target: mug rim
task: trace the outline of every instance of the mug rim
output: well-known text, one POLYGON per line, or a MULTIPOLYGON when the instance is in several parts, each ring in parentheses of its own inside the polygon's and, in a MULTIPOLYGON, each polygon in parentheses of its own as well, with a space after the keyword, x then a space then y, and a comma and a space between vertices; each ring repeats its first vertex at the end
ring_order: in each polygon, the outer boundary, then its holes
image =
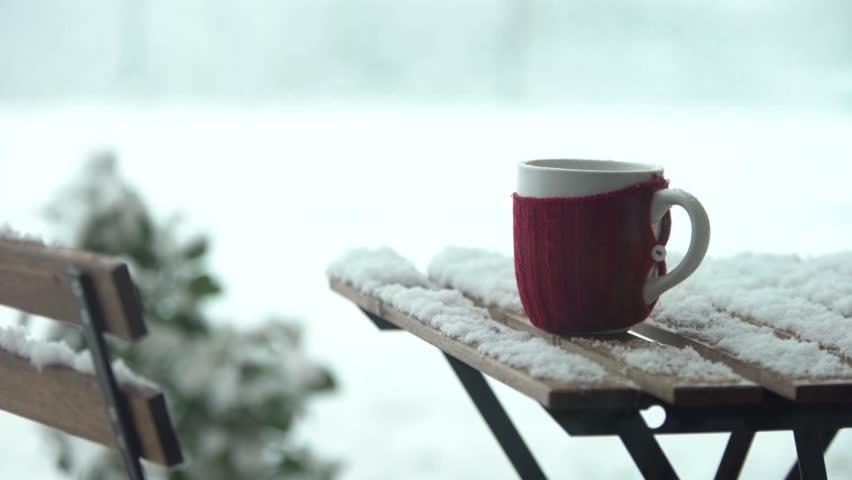
POLYGON ((658 165, 644 163, 609 160, 562 158, 551 158, 547 159, 540 159, 528 160, 520 162, 520 167, 532 170, 560 172, 565 172, 613 174, 629 174, 662 172, 663 168, 658 165))

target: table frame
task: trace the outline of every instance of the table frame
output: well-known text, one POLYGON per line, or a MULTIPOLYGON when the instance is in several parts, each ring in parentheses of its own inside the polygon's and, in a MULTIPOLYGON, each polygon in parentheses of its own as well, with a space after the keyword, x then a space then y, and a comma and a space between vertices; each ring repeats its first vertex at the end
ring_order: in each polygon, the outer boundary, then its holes
MULTIPOLYGON (((845 405, 795 403, 771 394, 766 402, 755 405, 723 406, 677 406, 659 403, 666 413, 665 421, 657 428, 649 428, 637 409, 603 409, 557 410, 542 407, 570 436, 618 436, 643 477, 647 479, 678 479, 677 474, 654 436, 660 434, 730 433, 729 438, 714 478, 718 480, 738 478, 756 432, 792 430, 798 458, 787 474, 786 479, 823 480, 827 478, 824 460, 825 452, 840 428, 852 427, 852 407, 845 405)), ((442 352, 515 470, 522 479, 543 479, 547 477, 481 372, 449 354, 442 352)), ((381 330, 400 330, 396 325, 361 307, 362 312, 381 330)))

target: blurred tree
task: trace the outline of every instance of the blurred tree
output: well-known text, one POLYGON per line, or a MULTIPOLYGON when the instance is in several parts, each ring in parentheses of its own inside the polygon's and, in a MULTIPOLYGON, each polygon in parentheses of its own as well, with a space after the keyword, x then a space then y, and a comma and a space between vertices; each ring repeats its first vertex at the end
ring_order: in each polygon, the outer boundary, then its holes
MULTIPOLYGON (((157 225, 139 195, 118 175, 114 155, 104 151, 93 158, 81 178, 51 204, 47 213, 71 236, 74 247, 120 257, 128 261, 145 309, 150 332, 147 338, 133 348, 111 340, 112 353, 123 358, 137 372, 157 382, 166 394, 186 459, 185 466, 168 472, 148 466, 149 475, 175 480, 196 479, 208 480, 285 478, 324 479, 333 477, 337 466, 318 459, 291 438, 292 426, 312 395, 335 387, 330 372, 305 357, 299 348, 300 336, 297 326, 283 319, 270 319, 264 326, 247 332, 213 324, 204 308, 205 302, 221 294, 220 283, 207 267, 208 239, 201 235, 180 241, 176 219, 157 225)), ((70 437, 51 431, 50 435, 57 447, 57 465, 64 471, 89 480, 125 478, 120 458, 109 450, 88 456, 70 437)), ((79 349, 83 341, 76 329, 65 328, 52 332, 79 349)))

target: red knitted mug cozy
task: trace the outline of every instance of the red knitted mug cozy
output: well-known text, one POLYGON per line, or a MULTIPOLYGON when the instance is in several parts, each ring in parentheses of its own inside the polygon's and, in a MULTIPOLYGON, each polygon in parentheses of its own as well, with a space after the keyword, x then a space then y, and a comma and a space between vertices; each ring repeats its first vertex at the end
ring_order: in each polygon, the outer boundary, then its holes
MULTIPOLYGON (((654 191, 668 187, 668 181, 655 174, 652 179, 615 191, 580 197, 534 198, 513 194, 514 242, 516 280, 524 309, 534 325, 551 333, 578 334, 622 330, 645 319, 656 303, 646 304, 643 297, 643 287, 655 262, 650 254, 656 244, 665 245, 669 237, 671 222, 668 212, 662 219, 659 239, 655 236, 650 224, 650 209, 654 191)), ((658 262, 658 275, 665 275, 665 262, 658 262)))

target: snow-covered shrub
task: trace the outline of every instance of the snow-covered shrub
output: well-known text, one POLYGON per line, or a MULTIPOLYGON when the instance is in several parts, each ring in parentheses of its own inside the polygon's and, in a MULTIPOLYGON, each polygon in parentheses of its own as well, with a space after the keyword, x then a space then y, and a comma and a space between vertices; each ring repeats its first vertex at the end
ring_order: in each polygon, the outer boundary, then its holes
MULTIPOLYGON (((333 477, 335 465, 318 459, 291 437, 291 428, 312 395, 334 388, 330 373, 300 352, 300 330, 296 324, 283 318, 270 318, 263 326, 250 330, 227 327, 223 321, 212 322, 204 302, 221 294, 220 284, 207 268, 208 240, 201 235, 182 240, 176 219, 158 225, 137 193, 117 174, 114 155, 106 151, 93 157, 82 176, 53 202, 48 211, 75 247, 121 257, 129 263, 143 303, 150 334, 132 347, 111 341, 112 352, 123 357, 134 370, 158 383, 165 393, 186 459, 185 465, 168 473, 148 466, 149 476, 173 479, 202 479, 207 480, 285 478, 323 479, 333 477)), ((50 433, 57 450, 59 468, 89 480, 125 478, 118 455, 101 449, 94 457, 62 434, 50 433)), ((54 333, 80 348, 83 342, 75 330, 65 328, 54 333)))

